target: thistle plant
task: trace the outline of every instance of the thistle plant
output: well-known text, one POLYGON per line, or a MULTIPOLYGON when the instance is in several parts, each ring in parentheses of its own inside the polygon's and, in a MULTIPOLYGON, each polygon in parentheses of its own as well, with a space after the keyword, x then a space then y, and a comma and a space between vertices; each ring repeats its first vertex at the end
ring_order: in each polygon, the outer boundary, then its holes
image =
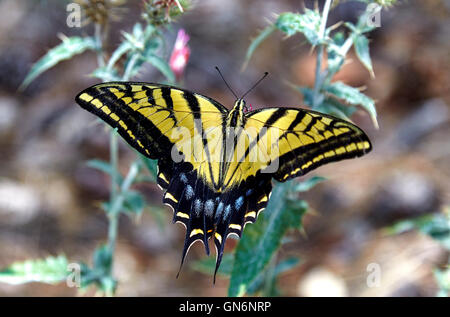
MULTIPOLYGON (((291 85, 289 86, 303 95, 304 105, 314 110, 351 121, 350 117, 360 108, 366 111, 371 118, 374 126, 378 128, 377 115, 374 100, 358 89, 339 81, 333 81, 334 76, 343 68, 349 51, 353 48, 359 60, 373 78, 375 77, 370 55, 368 34, 376 27, 368 23, 371 12, 369 5, 360 15, 356 24, 346 21, 342 21, 335 25, 327 26, 329 13, 340 1, 325 0, 321 13, 316 2, 316 10, 306 9, 301 13, 286 12, 280 14, 275 21, 261 31, 252 41, 248 49, 243 67, 245 69, 261 43, 276 31, 280 32, 287 36, 302 35, 316 52, 315 78, 313 87, 291 85), (324 56, 327 63, 323 65, 324 56)), ((303 181, 294 181, 276 184, 267 208, 260 214, 256 223, 247 226, 233 254, 228 255, 221 271, 222 275, 230 277, 228 296, 257 295, 276 296, 281 293, 277 286, 277 279, 280 274, 299 265, 301 259, 294 257, 283 259, 277 252, 288 240, 286 234, 293 229, 302 230, 302 219, 304 214, 308 212, 308 202, 297 198, 301 193, 310 189, 326 178, 315 176, 303 181)), ((202 260, 194 264, 194 268, 203 272, 211 272, 213 262, 209 260, 202 260)), ((392 6, 395 1, 367 1, 366 4, 375 3, 384 7, 392 6)))
MULTIPOLYGON (((190 3, 186 1, 170 0, 154 1, 156 0, 143 1, 142 19, 133 26, 131 32, 122 31, 122 41, 112 53, 107 52, 105 46, 107 42, 111 23, 119 19, 124 10, 125 0, 80 0, 76 2, 81 6, 84 17, 83 26, 93 24, 93 34, 89 36, 61 36, 62 43, 48 51, 46 55, 35 63, 21 86, 22 89, 42 73, 60 62, 74 57, 86 51, 96 52, 97 67, 90 75, 104 81, 127 81, 139 74, 145 64, 151 65, 163 75, 167 83, 175 83, 176 78, 171 66, 167 61, 167 45, 163 32, 177 16, 184 13, 190 3)), ((117 287, 117 281, 113 274, 114 256, 118 230, 118 221, 120 214, 139 216, 144 210, 145 200, 141 193, 130 188, 133 184, 144 181, 154 181, 156 176, 156 162, 146 158, 136 153, 136 158, 130 165, 126 175, 121 175, 118 170, 118 138, 115 130, 110 129, 110 157, 109 162, 94 159, 89 161, 87 165, 108 174, 111 180, 109 201, 103 202, 101 206, 108 219, 108 231, 106 243, 99 245, 94 252, 91 266, 84 263, 79 264, 80 274, 78 283, 82 290, 95 285, 98 291, 107 295, 113 295, 117 287), (149 171, 149 176, 143 173, 144 167, 149 171)), ((63 254, 56 257, 11 264, 13 265, 0 271, 0 281, 16 284, 35 281, 53 284, 75 278, 75 275, 71 274, 69 261, 63 254)), ((179 79, 187 58, 182 63, 178 62, 176 70, 179 79)), ((182 44, 186 54, 186 39, 182 44)))

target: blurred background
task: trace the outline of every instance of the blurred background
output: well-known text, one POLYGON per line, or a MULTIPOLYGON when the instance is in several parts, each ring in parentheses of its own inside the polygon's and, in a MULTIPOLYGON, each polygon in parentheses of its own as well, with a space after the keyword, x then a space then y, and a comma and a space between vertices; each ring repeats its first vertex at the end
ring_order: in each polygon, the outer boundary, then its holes
MULTIPOLYGON (((398 221, 446 211, 450 203, 450 8, 448 0, 403 1, 381 14, 381 26, 369 34, 375 80, 353 56, 335 78, 355 87, 366 87, 365 93, 377 101, 379 129, 374 128, 368 115, 361 110, 351 118, 367 132, 375 150, 363 158, 326 165, 311 173, 329 178, 302 196, 311 205, 311 212, 304 217, 304 231, 290 234, 292 241, 281 248, 280 254, 298 256, 302 264, 280 276, 279 287, 285 296, 434 296, 439 290, 433 270, 445 268, 449 253, 439 242, 418 230, 408 230, 400 234, 389 234, 387 229, 398 221), (381 269, 381 281, 379 287, 367 287, 368 267, 374 263, 381 269)), ((58 35, 84 35, 92 33, 92 26, 71 29, 67 25, 66 1, 52 0, 41 1, 3 0, 0 4, 0 185, 0 269, 18 261, 63 253, 72 261, 90 261, 93 250, 107 236, 107 219, 98 205, 109 196, 109 176, 85 165, 86 160, 95 158, 108 159, 109 136, 106 129, 91 115, 75 104, 74 97, 79 91, 100 81, 88 76, 96 67, 95 53, 88 52, 48 70, 23 91, 17 90, 33 64, 51 48, 60 43, 58 35)), ((169 46, 173 45, 178 29, 183 28, 190 37, 189 45, 191 52, 182 84, 184 88, 210 96, 230 108, 235 101, 213 67, 219 66, 230 84, 239 94, 247 90, 266 70, 271 74, 246 99, 254 107, 302 105, 302 96, 291 89, 285 82, 313 86, 316 56, 301 36, 286 38, 277 32, 259 46, 244 73, 240 71, 251 39, 279 13, 313 7, 313 1, 288 0, 244 1, 197 0, 189 11, 178 19, 167 32, 169 46)), ((212 286, 212 277, 193 270, 189 264, 205 256, 200 243, 192 247, 181 275, 176 279, 185 233, 183 226, 171 224, 171 211, 161 204, 162 194, 155 184, 147 183, 136 188, 144 193, 149 205, 139 219, 121 215, 115 262, 115 275, 119 281, 117 296, 225 296, 229 280, 219 277, 216 285, 212 286)), ((37 283, 14 285, 0 283, 0 296, 77 296, 77 291, 63 283, 55 286, 37 283)), ((120 29, 128 31, 140 17, 142 1, 127 1, 126 8, 117 12, 118 20, 111 24, 109 46, 114 49, 121 37, 120 29)), ((329 25, 341 20, 355 21, 361 5, 351 2, 341 4, 330 13, 329 25)), ((120 166, 126 168, 135 155, 122 140, 120 146, 120 166)), ((137 78, 142 81, 159 82, 163 77, 150 67, 137 78)), ((237 242, 229 238, 226 249, 229 253, 237 242)))

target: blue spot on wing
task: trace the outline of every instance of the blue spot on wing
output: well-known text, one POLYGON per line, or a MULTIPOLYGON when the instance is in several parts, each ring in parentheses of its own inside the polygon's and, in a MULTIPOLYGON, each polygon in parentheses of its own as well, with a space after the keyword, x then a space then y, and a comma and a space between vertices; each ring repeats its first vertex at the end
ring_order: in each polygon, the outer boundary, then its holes
POLYGON ((238 210, 242 207, 244 200, 243 196, 240 196, 235 202, 235 206, 236 210, 238 210))

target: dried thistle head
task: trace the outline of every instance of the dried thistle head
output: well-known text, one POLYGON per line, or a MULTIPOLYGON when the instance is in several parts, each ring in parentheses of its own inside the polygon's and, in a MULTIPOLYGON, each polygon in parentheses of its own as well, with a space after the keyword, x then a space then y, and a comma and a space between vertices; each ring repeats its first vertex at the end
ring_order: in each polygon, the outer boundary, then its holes
POLYGON ((144 7, 143 12, 143 17, 148 23, 156 26, 168 23, 174 18, 182 14, 187 9, 189 5, 188 1, 184 0, 144 0, 143 3, 144 7))
POLYGON ((119 12, 124 9, 119 7, 126 3, 126 0, 74 0, 81 6, 85 19, 82 24, 86 25, 92 22, 96 24, 102 25, 106 25, 109 20, 116 21, 120 18, 119 12))

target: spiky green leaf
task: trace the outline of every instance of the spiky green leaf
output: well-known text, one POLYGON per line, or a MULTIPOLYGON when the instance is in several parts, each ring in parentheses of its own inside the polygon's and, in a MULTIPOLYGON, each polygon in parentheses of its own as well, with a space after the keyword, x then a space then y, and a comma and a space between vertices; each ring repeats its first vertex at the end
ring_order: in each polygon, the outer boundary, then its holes
POLYGON ((321 17, 320 13, 314 10, 305 9, 304 13, 300 14, 288 12, 280 14, 275 24, 278 29, 283 32, 289 36, 293 35, 297 33, 302 33, 309 42, 314 46, 320 44, 327 39, 323 38, 320 32, 321 17))
POLYGON ((358 58, 364 66, 369 72, 372 77, 374 77, 374 74, 370 55, 369 48, 369 41, 366 36, 362 35, 361 35, 354 37, 354 47, 358 58))
POLYGON ((73 37, 65 37, 62 39, 62 43, 51 49, 40 59, 33 65, 30 71, 21 85, 20 89, 26 88, 31 82, 42 73, 47 70, 64 60, 69 59, 78 54, 80 54, 87 50, 96 50, 96 43, 94 39, 90 37, 79 37, 75 36, 73 37))
POLYGON ((175 76, 169 65, 165 60, 158 56, 150 52, 144 56, 144 60, 153 66, 161 72, 166 78, 169 83, 171 83, 175 82, 175 76))
POLYGON ((375 105, 375 101, 371 98, 362 93, 361 91, 356 88, 347 85, 339 81, 326 85, 325 87, 325 91, 339 99, 343 100, 349 104, 354 105, 359 105, 367 111, 371 117, 374 125, 378 128, 377 115, 375 105))
POLYGON ((117 185, 121 185, 123 181, 123 177, 116 171, 113 168, 110 163, 105 161, 96 159, 93 159, 86 162, 87 166, 101 171, 111 176, 112 176, 117 173, 116 178, 112 177, 117 180, 117 185))
POLYGON ((251 43, 247 51, 244 63, 242 69, 244 70, 247 66, 253 54, 259 45, 265 40, 276 30, 276 26, 272 24, 263 29, 251 42, 251 43))
POLYGON ((300 227, 302 215, 306 212, 306 203, 302 205, 294 205, 287 199, 289 189, 293 185, 289 182, 277 184, 273 190, 271 198, 265 211, 260 214, 256 223, 246 227, 245 231, 236 249, 233 269, 230 281, 229 296, 243 296, 247 291, 249 286, 265 268, 281 244, 283 237, 288 230, 300 227))
POLYGON ((312 177, 300 182, 294 187, 294 191, 299 192, 305 192, 311 189, 319 183, 327 179, 325 177, 317 176, 312 176, 312 177))
POLYGON ((0 282, 11 284, 20 284, 32 282, 37 282, 53 284, 63 281, 67 278, 69 272, 68 269, 68 260, 63 254, 56 257, 50 257, 43 259, 27 260, 23 262, 17 262, 1 270, 0 271, 0 282))

